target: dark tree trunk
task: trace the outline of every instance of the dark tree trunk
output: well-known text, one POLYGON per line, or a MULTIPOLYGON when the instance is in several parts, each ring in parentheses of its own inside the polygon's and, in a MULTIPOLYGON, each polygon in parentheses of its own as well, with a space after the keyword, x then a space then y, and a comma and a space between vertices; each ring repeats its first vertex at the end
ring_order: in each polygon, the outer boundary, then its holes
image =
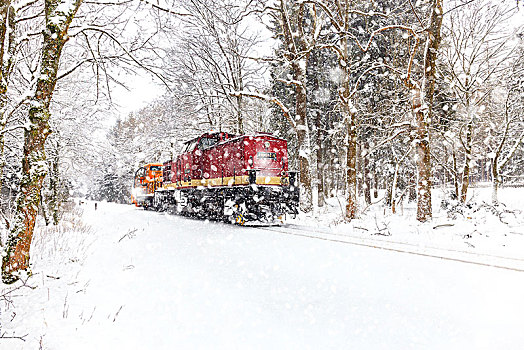
POLYGON ((454 149, 452 152, 453 165, 453 169, 454 173, 452 177, 453 177, 453 182, 455 194, 455 199, 459 199, 460 197, 459 187, 458 176, 458 172, 456 156, 454 149))
POLYGON ((429 136, 429 130, 427 121, 423 111, 421 109, 422 105, 420 96, 421 92, 420 89, 414 91, 413 103, 413 107, 415 118, 417 139, 416 144, 417 183, 417 220, 424 222, 432 218, 431 189, 431 170, 429 136))
POLYGON ((325 165, 324 166, 323 153, 323 133, 321 129, 321 125, 320 118, 321 120, 321 115, 320 111, 317 111, 316 116, 315 125, 316 123, 317 141, 317 147, 316 151, 317 159, 317 178, 318 206, 321 207, 324 205, 324 178, 323 174, 325 165))
POLYGON ((307 94, 305 86, 305 72, 300 66, 299 61, 291 65, 292 67, 294 79, 303 83, 296 86, 295 90, 296 104, 296 118, 297 120, 296 127, 298 146, 299 171, 300 171, 299 177, 302 188, 303 186, 305 197, 301 204, 304 211, 310 211, 312 203, 311 180, 309 158, 309 131, 307 123, 307 94))
POLYGON ((373 196, 376 200, 378 197, 378 191, 379 187, 378 176, 376 171, 374 171, 373 173, 374 185, 373 192, 373 196))
POLYGON ((416 128, 417 184, 417 220, 424 222, 432 219, 431 187, 432 189, 431 178, 432 169, 430 156, 429 125, 432 115, 432 107, 435 89, 436 69, 436 63, 437 55, 441 40, 441 32, 443 12, 443 0, 433 0, 431 10, 430 21, 428 27, 428 36, 424 54, 425 58, 424 63, 424 83, 421 91, 420 87, 413 88, 413 108, 416 128), (423 97, 428 107, 426 114, 422 109, 422 99, 423 97), (420 95, 424 92, 424 96, 420 95))
POLYGON ((53 225, 58 225, 59 221, 59 216, 61 201, 59 190, 60 179, 59 162, 59 148, 58 144, 54 144, 53 146, 51 159, 49 163, 49 168, 50 172, 49 177, 49 196, 47 205, 52 218, 53 225))
POLYGON ((473 126, 472 125, 472 121, 469 121, 466 127, 466 134, 465 153, 464 166, 462 176, 462 184, 460 194, 460 199, 461 203, 465 203, 467 198, 467 192, 469 187, 470 179, 470 174, 471 170, 470 168, 470 164, 472 157, 472 131, 473 126))
POLYGON ((347 196, 346 219, 350 220, 355 218, 357 213, 357 171, 356 167, 357 151, 357 138, 355 116, 348 110, 347 132, 348 136, 348 142, 346 166, 347 166, 346 172, 347 180, 347 196))
POLYGON ((364 198, 367 205, 371 205, 371 174, 369 171, 369 159, 367 156, 368 144, 366 141, 365 146, 365 154, 366 154, 363 158, 363 162, 362 171, 364 186, 364 198))

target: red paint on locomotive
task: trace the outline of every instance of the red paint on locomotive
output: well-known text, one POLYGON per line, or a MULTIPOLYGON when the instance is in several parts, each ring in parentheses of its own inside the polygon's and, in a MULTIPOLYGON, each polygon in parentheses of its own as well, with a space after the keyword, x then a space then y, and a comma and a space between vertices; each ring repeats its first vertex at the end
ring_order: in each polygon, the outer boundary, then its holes
POLYGON ((288 167, 287 141, 268 134, 260 134, 253 136, 235 136, 225 133, 215 133, 213 134, 206 134, 185 143, 184 152, 178 157, 174 163, 168 162, 164 163, 164 171, 167 175, 166 182, 171 183, 176 183, 177 187, 186 188, 201 186, 230 186, 247 185, 248 170, 255 170, 258 178, 257 183, 264 185, 280 185, 283 178, 287 177, 288 167))

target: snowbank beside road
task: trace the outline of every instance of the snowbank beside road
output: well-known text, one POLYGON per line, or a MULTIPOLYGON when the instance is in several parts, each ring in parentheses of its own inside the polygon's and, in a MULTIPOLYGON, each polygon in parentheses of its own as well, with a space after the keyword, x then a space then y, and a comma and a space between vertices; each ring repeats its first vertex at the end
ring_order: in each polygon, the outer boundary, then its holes
POLYGON ((418 246, 422 248, 457 250, 476 254, 493 255, 524 260, 524 188, 503 188, 499 190, 500 206, 496 208, 490 205, 491 188, 484 187, 470 189, 467 205, 461 206, 455 201, 446 200, 447 207, 442 205, 444 192, 440 189, 434 189, 432 198, 434 210, 433 221, 423 224, 416 221, 416 203, 405 200, 397 204, 397 214, 392 214, 390 209, 379 205, 366 206, 361 204, 364 212, 356 219, 348 223, 340 220, 344 199, 331 198, 325 207, 321 209, 314 218, 303 214, 296 219, 289 222, 327 232, 353 237, 418 246), (456 206, 451 210, 450 205, 456 206))

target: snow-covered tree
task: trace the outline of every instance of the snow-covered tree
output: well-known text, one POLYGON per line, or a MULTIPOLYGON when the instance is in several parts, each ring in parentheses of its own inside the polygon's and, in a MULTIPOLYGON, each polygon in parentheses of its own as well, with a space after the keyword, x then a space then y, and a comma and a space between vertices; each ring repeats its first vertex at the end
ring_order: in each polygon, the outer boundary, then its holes
POLYGON ((502 96, 502 100, 500 106, 497 110, 497 118, 489 122, 488 136, 485 141, 489 151, 488 156, 490 161, 492 188, 492 204, 496 206, 499 202, 498 197, 498 189, 504 176, 522 178, 522 170, 524 163, 524 48, 522 36, 514 59, 507 71, 507 77, 502 96))
POLYGON ((508 1, 496 2, 484 0, 475 2, 462 6, 460 11, 451 11, 446 19, 445 40, 442 60, 446 74, 445 78, 454 97, 454 121, 445 134, 455 162, 449 166, 455 187, 460 189, 456 194, 462 203, 465 203, 472 172, 479 164, 485 151, 485 128, 496 115, 494 108, 496 101, 495 91, 500 87, 499 83, 508 70, 506 63, 509 57, 515 53, 511 38, 514 32, 508 28, 508 20, 515 10, 508 1))
MULTIPOLYGON (((162 80, 162 76, 155 70, 154 62, 157 53, 148 57, 144 52, 153 50, 151 43, 151 33, 137 25, 129 36, 122 34, 141 7, 131 8, 127 2, 107 3, 72 1, 46 0, 31 2, 2 2, 2 14, 6 25, 1 27, 2 43, 2 87, 0 91, 2 125, 0 145, 6 144, 6 135, 10 137, 9 142, 13 142, 12 150, 18 162, 22 163, 20 180, 13 217, 9 225, 10 232, 3 261, 3 277, 6 282, 17 280, 16 271, 28 269, 30 243, 40 202, 43 183, 48 171, 46 156, 46 142, 54 127, 58 131, 72 115, 58 112, 60 104, 55 90, 72 91, 79 80, 84 83, 90 78, 95 91, 90 109, 81 109, 85 116, 96 114, 96 104, 101 101, 110 101, 111 85, 119 82, 111 70, 118 62, 120 69, 139 68, 144 69, 162 80), (14 49, 10 42, 16 43, 14 49)), ((92 94, 78 94, 81 90, 76 86, 76 95, 84 99, 73 98, 78 102, 77 107, 89 101, 92 94)), ((66 138, 74 139, 69 131, 61 134, 66 138)), ((86 118, 79 118, 75 127, 78 131, 80 123, 86 118)), ((70 143, 63 143, 67 150, 72 151, 70 143)), ((88 130, 82 129, 87 136, 88 130)))
POLYGON ((45 0, 45 26, 39 76, 37 80, 35 92, 31 99, 31 106, 29 110, 29 118, 30 124, 24 131, 24 153, 22 163, 22 178, 18 195, 16 212, 7 244, 6 254, 3 259, 2 268, 2 278, 5 283, 12 283, 18 279, 17 271, 29 269, 29 254, 33 232, 40 201, 42 184, 46 174, 45 142, 51 131, 49 126, 51 100, 56 85, 60 60, 63 48, 68 39, 69 28, 83 0, 77 0, 71 3, 61 2, 57 0, 45 0))
POLYGON ((164 25, 161 29, 168 40, 168 44, 164 67, 171 81, 169 95, 185 102, 186 106, 185 111, 192 113, 194 118, 202 119, 208 124, 207 129, 224 130, 240 134, 246 132, 246 122, 254 118, 254 103, 236 92, 259 89, 263 80, 261 66, 249 58, 258 42, 258 33, 252 30, 245 16, 250 7, 250 1, 235 1, 225 0, 217 1, 201 0, 180 2, 181 10, 188 14, 168 26, 164 25))
POLYGON ((277 56, 283 64, 279 72, 273 70, 274 78, 279 82, 293 87, 294 95, 294 117, 288 120, 296 136, 296 143, 298 152, 299 174, 300 183, 303 188, 302 208, 307 211, 311 210, 312 201, 311 174, 311 158, 312 154, 310 124, 308 120, 308 97, 307 74, 308 62, 311 52, 315 48, 322 25, 322 20, 318 17, 315 5, 311 5, 304 2, 287 1, 281 0, 270 4, 267 8, 274 27, 275 37, 280 41, 281 45, 277 52, 277 56))

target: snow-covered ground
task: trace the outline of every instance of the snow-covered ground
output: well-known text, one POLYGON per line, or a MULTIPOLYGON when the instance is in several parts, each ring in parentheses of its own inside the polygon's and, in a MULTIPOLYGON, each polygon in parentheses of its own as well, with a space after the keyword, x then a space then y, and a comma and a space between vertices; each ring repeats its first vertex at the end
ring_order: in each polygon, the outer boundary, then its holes
MULTIPOLYGON (((341 222, 341 213, 344 207, 343 199, 330 198, 327 206, 319 211, 315 217, 308 217, 303 214, 290 222, 316 228, 322 231, 348 235, 352 237, 371 238, 375 240, 414 245, 427 248, 438 248, 524 259, 524 188, 507 187, 499 190, 500 207, 496 208, 491 206, 491 188, 486 184, 479 184, 483 186, 469 188, 467 206, 458 206, 458 202, 447 200, 448 207, 442 207, 442 197, 452 189, 434 188, 432 199, 433 203, 433 220, 423 225, 415 220, 416 210, 415 203, 404 202, 397 205, 397 213, 393 214, 381 205, 374 205, 367 207, 363 204, 364 212, 360 217, 348 223, 341 222), (448 205, 456 206, 453 211, 448 205)), ((382 192, 377 201, 383 197, 382 192)))
MULTIPOLYGON (((4 336, 18 336, 26 339, 0 339, 0 349, 426 349, 521 349, 524 339, 524 276, 517 262, 524 259, 522 218, 512 219, 511 226, 493 221, 488 214, 484 218, 468 216, 452 222, 437 212, 432 224, 418 225, 404 215, 369 215, 367 220, 334 226, 327 219, 316 225, 323 234, 337 234, 337 240, 318 239, 279 232, 288 228, 241 227, 140 210, 132 206, 100 203, 96 212, 93 203, 87 203, 77 215, 64 219, 63 230, 39 230, 33 245, 33 275, 26 283, 33 288, 23 287, 7 296, 11 304, 2 303, 0 320, 4 336), (517 271, 399 252, 342 242, 348 237, 355 243, 376 241, 375 246, 392 247, 401 243, 421 252, 428 245, 441 250, 454 249, 460 258, 471 261, 471 251, 509 256, 515 259, 517 271), (374 228, 386 224, 392 236, 374 235, 374 228)), ((313 221, 303 218, 297 224, 309 226, 312 231, 313 221)))

